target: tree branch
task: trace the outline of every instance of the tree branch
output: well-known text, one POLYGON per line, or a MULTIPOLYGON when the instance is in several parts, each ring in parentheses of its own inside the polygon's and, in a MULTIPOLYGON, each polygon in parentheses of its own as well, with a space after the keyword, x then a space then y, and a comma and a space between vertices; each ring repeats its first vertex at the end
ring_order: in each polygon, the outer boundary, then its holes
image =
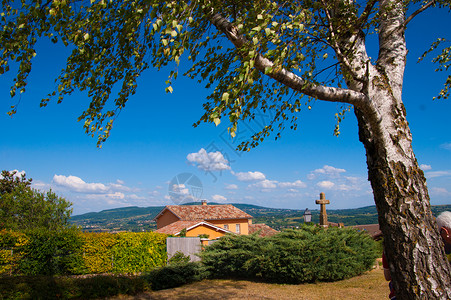
MULTIPOLYGON (((285 85, 295 90, 317 99, 332 102, 344 102, 359 107, 364 107, 368 104, 369 99, 365 94, 351 90, 333 87, 330 87, 319 85, 306 81, 297 75, 282 68, 274 70, 274 63, 259 53, 258 53, 255 60, 255 66, 259 71, 285 85), (268 72, 269 68, 273 71, 268 72)), ((218 14, 215 14, 210 17, 210 22, 219 30, 224 33, 237 49, 243 48, 248 42, 244 36, 239 33, 238 29, 222 16, 218 14)))
POLYGON ((356 23, 356 29, 360 29, 361 26, 367 21, 370 14, 376 2, 378 2, 378 0, 370 0, 372 1, 368 1, 366 6, 360 17, 358 19, 356 23))
POLYGON ((404 27, 416 16, 420 13, 422 12, 431 6, 435 4, 435 2, 437 1, 433 0, 431 1, 422 7, 420 8, 409 16, 405 21, 403 25, 404 27))

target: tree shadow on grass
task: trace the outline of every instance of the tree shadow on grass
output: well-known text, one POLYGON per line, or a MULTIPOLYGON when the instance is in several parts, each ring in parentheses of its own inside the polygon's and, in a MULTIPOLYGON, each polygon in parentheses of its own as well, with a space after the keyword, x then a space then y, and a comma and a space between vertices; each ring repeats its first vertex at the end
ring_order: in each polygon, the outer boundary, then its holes
MULTIPOLYGON (((222 280, 218 281, 214 280, 204 280, 200 282, 197 282, 173 289, 163 290, 141 294, 126 299, 133 299, 137 300, 142 299, 169 300, 184 300, 207 299, 237 299, 243 297, 243 290, 247 290, 248 286, 245 282, 238 280, 222 280)), ((273 299, 269 298, 259 296, 259 299, 273 299)), ((252 298, 251 293, 247 297, 252 298)))
POLYGON ((97 275, 95 276, 23 276, 0 277, 0 299, 91 299, 109 297, 122 294, 134 295, 149 290, 149 284, 140 277, 134 276, 97 275))

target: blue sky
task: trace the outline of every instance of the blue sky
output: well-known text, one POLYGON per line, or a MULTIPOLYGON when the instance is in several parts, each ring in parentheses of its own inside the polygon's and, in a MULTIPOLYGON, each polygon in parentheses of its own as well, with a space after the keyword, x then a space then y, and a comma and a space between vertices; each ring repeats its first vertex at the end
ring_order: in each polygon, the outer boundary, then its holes
MULTIPOLYGON (((21 96, 18 113, 12 118, 6 115, 10 105, 19 100, 9 98, 10 74, 3 75, 0 85, 0 125, 3 130, 0 142, 0 163, 2 169, 23 171, 33 180, 35 188, 45 190, 52 189, 73 203, 74 214, 127 206, 150 206, 174 204, 182 200, 189 201, 193 191, 181 174, 188 173, 196 176, 202 184, 202 194, 197 190, 196 195, 211 202, 228 203, 246 203, 279 208, 316 209, 315 201, 323 191, 331 202, 328 208, 355 208, 374 204, 371 188, 368 182, 365 151, 358 139, 356 119, 351 111, 341 125, 341 136, 333 136, 335 121, 334 116, 340 105, 318 101, 312 105, 312 110, 303 110, 300 115, 300 123, 297 131, 286 130, 279 141, 270 138, 247 154, 234 151, 237 142, 227 137, 227 125, 203 124, 196 129, 191 126, 202 114, 202 104, 208 92, 198 82, 181 77, 175 81, 173 94, 164 93, 167 72, 147 71, 140 80, 137 94, 132 97, 115 123, 111 136, 101 149, 96 148, 96 139, 86 135, 77 118, 89 102, 86 93, 76 93, 59 105, 52 101, 46 108, 39 108, 39 102, 54 86, 53 80, 63 66, 65 49, 41 42, 26 93, 21 96)), ((451 204, 451 145, 450 122, 451 102, 447 100, 432 100, 444 82, 445 74, 435 72, 429 56, 424 63, 417 64, 416 60, 436 37, 433 33, 449 38, 450 19, 436 18, 437 10, 422 14, 411 23, 407 33, 407 39, 409 50, 403 96, 412 133, 415 154, 426 175, 432 204, 451 204), (429 25, 423 26, 426 19, 429 25)), ((255 122, 241 125, 242 129, 248 132, 259 129, 255 122)), ((261 121, 269 120, 270 115, 261 115, 261 121)), ((239 132, 236 140, 247 137, 239 132)))

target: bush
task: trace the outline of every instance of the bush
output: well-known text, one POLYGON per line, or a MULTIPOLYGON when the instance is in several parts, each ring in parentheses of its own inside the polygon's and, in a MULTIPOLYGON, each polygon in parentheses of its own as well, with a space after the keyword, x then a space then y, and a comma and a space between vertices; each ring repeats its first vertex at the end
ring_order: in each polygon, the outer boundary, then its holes
POLYGON ((168 265, 178 264, 182 263, 186 263, 190 262, 190 257, 189 255, 185 255, 183 252, 179 251, 178 251, 167 261, 168 265))
POLYGON ((51 275, 74 274, 79 270, 82 264, 83 266, 81 248, 82 242, 79 230, 72 228, 63 229, 58 231, 49 230, 41 228, 38 228, 33 230, 29 230, 26 234, 28 242, 17 249, 23 254, 19 262, 19 273, 27 275, 51 275))
POLYGON ((83 245, 84 263, 87 273, 132 273, 149 271, 154 268, 165 265, 167 257, 166 246, 166 235, 152 232, 135 233, 127 232, 114 234, 110 233, 82 233, 83 245))
POLYGON ((348 228, 330 228, 326 230, 313 226, 306 226, 299 230, 288 230, 271 237, 264 238, 253 235, 248 236, 232 235, 224 237, 219 241, 210 246, 201 254, 202 260, 207 269, 214 277, 228 277, 252 279, 259 279, 270 282, 289 283, 295 283, 321 281, 335 281, 358 275, 371 268, 377 255, 375 243, 368 234, 348 228))
POLYGON ((198 262, 190 262, 186 263, 180 263, 159 268, 155 269, 143 277, 150 283, 152 290, 159 290, 163 289, 174 288, 186 284, 202 280, 208 277, 208 273, 202 264, 198 262))
POLYGON ((68 228, 60 230, 49 230, 41 228, 19 233, 8 230, 0 230, 0 274, 39 275, 59 275, 113 273, 117 274, 145 272, 166 264, 166 235, 151 232, 139 233, 120 233, 116 234, 106 233, 81 233, 77 228, 68 228))

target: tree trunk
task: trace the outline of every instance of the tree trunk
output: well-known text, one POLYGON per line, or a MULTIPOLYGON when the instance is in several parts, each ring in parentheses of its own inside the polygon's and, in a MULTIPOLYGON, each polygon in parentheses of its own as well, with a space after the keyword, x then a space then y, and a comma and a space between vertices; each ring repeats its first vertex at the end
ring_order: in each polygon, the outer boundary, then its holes
POLYGON ((394 286, 398 299, 451 299, 451 269, 444 252, 444 246, 437 229, 435 220, 431 213, 428 193, 424 174, 419 167, 411 146, 411 135, 406 118, 405 110, 401 100, 394 97, 391 88, 377 82, 379 77, 375 76, 372 80, 375 85, 371 99, 380 113, 377 124, 372 123, 359 108, 354 108, 359 124, 359 139, 364 144, 366 151, 369 179, 371 183, 379 218, 379 222, 384 238, 384 248, 387 257, 394 286))

